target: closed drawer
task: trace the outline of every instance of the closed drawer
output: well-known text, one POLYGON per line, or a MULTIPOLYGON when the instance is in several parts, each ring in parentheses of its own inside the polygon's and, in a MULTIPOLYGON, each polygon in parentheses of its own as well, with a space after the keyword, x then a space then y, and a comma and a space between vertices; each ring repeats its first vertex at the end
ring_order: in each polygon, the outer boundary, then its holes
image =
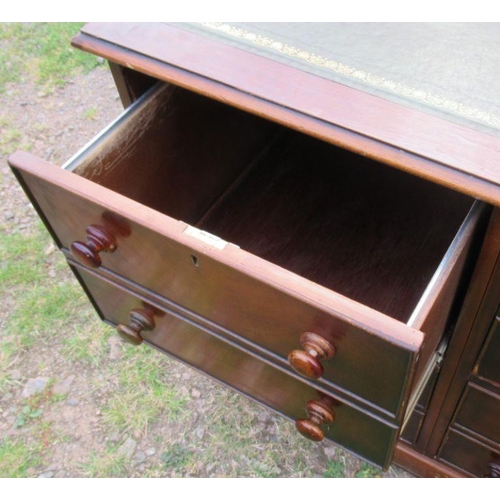
POLYGON ((425 415, 424 413, 416 409, 412 413, 404 429, 404 431, 401 435, 401 439, 406 442, 410 444, 416 443, 418 438, 425 415))
POLYGON ((478 376, 500 386, 500 322, 498 317, 496 317, 491 328, 481 353, 478 359, 478 362, 474 369, 474 373, 478 376))
POLYGON ((496 444, 500 449, 500 396, 473 384, 469 384, 466 389, 455 419, 456 423, 480 435, 496 444))
POLYGON ((306 372, 320 385, 396 422, 401 422, 413 383, 418 380, 440 339, 481 214, 481 205, 471 199, 306 136, 171 85, 153 89, 60 170, 25 153, 14 153, 9 162, 61 249, 72 250, 89 266, 99 266, 126 278, 218 324, 250 344, 266 350, 273 357, 286 361, 292 351, 298 351, 306 372), (312 333, 330 344, 331 359, 319 359, 322 351, 314 342, 301 347, 304 333, 312 333))
MULTIPOLYGON (((134 310, 146 311, 153 323, 139 333, 144 341, 194 367, 293 420, 307 419, 305 408, 308 401, 322 399, 325 395, 291 375, 231 343, 204 327, 135 294, 117 283, 110 283, 100 275, 78 267, 78 272, 90 297, 97 303, 102 319, 113 325, 132 325, 130 313, 134 310)), ((361 457, 382 467, 389 466, 398 431, 396 427, 372 416, 337 398, 331 400, 334 422, 321 427, 327 438, 361 457)))
POLYGON ((496 450, 458 431, 451 429, 448 433, 441 451, 439 455, 439 459, 463 470, 477 477, 499 477, 500 465, 500 453, 496 450))

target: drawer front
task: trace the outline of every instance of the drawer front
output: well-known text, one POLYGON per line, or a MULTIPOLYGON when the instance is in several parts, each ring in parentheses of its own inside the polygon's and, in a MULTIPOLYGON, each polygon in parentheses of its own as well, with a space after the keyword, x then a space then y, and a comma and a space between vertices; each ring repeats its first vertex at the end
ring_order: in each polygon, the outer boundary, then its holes
POLYGON ((455 420, 456 423, 490 440, 500 448, 500 396, 494 394, 476 385, 469 384, 466 389, 463 400, 458 410, 455 420))
POLYGON ((496 317, 489 333, 482 351, 479 357, 478 363, 474 370, 474 373, 483 378, 500 386, 500 321, 498 317, 496 317))
POLYGON ((444 445, 440 454, 439 459, 463 470, 477 477, 497 477, 500 470, 500 453, 469 437, 453 429, 448 432, 444 445))
POLYGON ((313 332, 327 339, 337 350, 330 361, 323 361, 324 375, 320 382, 358 400, 359 404, 382 411, 383 415, 399 420, 402 415, 418 353, 423 341, 423 333, 334 293, 230 245, 221 249, 184 233, 187 224, 172 219, 87 180, 23 153, 18 153, 9 159, 11 166, 60 247, 68 249, 74 241, 85 241, 86 229, 92 225, 104 225, 115 235, 117 249, 113 252, 101 252, 102 266, 222 326, 229 331, 257 345, 286 360, 290 352, 301 348, 299 340, 303 332, 313 332))
MULTIPOLYGON (((298 379, 233 345, 212 332, 172 312, 146 302, 143 298, 116 284, 111 284, 98 275, 79 268, 75 270, 80 276, 89 294, 104 319, 114 325, 130 323, 130 312, 135 309, 154 311, 154 329, 140 333, 146 342, 194 367, 293 420, 306 419, 305 406, 309 400, 318 400, 319 394, 316 389, 305 384, 298 379)), ((326 437, 359 456, 384 468, 389 465, 397 435, 397 428, 365 413, 335 398, 334 406, 335 422, 323 427, 326 437)))

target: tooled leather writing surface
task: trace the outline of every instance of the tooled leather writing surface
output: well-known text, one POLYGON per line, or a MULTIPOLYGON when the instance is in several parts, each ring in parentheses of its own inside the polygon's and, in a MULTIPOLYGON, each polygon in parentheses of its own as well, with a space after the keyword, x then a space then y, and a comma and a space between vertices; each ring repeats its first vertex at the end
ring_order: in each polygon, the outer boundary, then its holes
MULTIPOLYGON (((186 88, 292 128, 395 167, 496 205, 500 205, 500 135, 491 133, 495 128, 487 127, 488 133, 470 127, 468 121, 466 126, 432 114, 429 106, 423 110, 363 91, 271 59, 233 45, 224 40, 207 35, 208 30, 202 26, 203 32, 162 23, 89 23, 73 41, 73 45, 122 65, 186 88)), ((491 91, 489 101, 495 103, 495 94, 491 91)))
POLYGON ((444 118, 500 137, 500 81, 497 77, 497 69, 500 65, 500 24, 496 23, 281 23, 175 23, 176 27, 191 30, 296 68, 444 118))

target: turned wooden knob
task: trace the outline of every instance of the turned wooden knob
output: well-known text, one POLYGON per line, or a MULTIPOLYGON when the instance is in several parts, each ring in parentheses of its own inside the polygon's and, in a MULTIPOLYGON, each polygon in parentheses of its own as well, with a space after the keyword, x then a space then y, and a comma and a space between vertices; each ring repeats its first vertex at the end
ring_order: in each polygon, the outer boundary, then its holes
POLYGON ((492 462, 488 464, 489 473, 488 477, 493 478, 500 478, 500 460, 494 462, 492 462))
POLYGON ((289 365, 298 373, 310 379, 317 379, 322 376, 324 370, 320 360, 332 358, 335 352, 334 346, 322 337, 312 332, 305 332, 299 340, 304 350, 295 350, 290 353, 288 357, 289 365))
POLYGON ((99 253, 103 251, 106 252, 113 252, 117 249, 116 239, 112 233, 102 225, 91 225, 86 229, 87 241, 86 243, 78 241, 73 242, 70 248, 73 255, 83 264, 89 267, 96 268, 100 267, 102 263, 99 253))
POLYGON ((296 421, 296 429, 305 437, 314 441, 322 441, 324 438, 324 433, 320 426, 326 424, 334 423, 335 415, 332 402, 327 399, 321 399, 319 400, 312 400, 307 403, 306 410, 309 419, 301 419, 296 421))
POLYGON ((155 329, 154 313, 152 310, 142 309, 133 309, 130 314, 130 320, 128 325, 121 324, 117 326, 117 331, 121 338, 126 342, 135 345, 140 345, 143 341, 141 334, 142 331, 149 331, 155 329))

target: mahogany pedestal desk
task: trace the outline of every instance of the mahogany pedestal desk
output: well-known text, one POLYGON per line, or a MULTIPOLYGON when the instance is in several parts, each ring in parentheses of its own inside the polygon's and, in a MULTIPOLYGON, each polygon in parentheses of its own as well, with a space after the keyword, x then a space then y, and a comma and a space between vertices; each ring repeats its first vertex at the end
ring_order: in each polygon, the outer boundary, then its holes
POLYGON ((221 24, 98 24, 89 24, 72 40, 75 46, 107 59, 126 111, 60 169, 21 151, 10 156, 10 165, 102 319, 116 327, 119 335, 133 344, 148 343, 293 420, 299 432, 314 440, 329 439, 367 461, 385 468, 394 462, 420 476, 500 476, 500 261, 500 130, 499 85, 493 76, 500 41, 498 25, 221 24))

